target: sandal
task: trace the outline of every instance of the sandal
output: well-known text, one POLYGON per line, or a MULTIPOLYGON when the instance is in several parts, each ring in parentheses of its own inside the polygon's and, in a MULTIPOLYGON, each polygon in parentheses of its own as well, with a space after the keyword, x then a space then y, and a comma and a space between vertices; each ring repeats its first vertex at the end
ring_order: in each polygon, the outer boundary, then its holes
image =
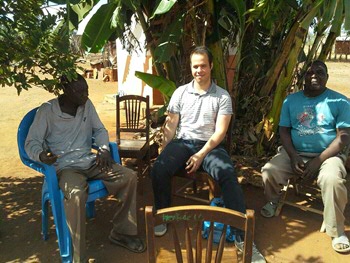
POLYGON ((125 248, 135 253, 141 253, 145 251, 146 250, 146 246, 143 241, 139 238, 131 236, 124 235, 118 234, 118 236, 115 236, 109 235, 109 240, 114 244, 125 248))
POLYGON ((277 208, 277 203, 271 202, 269 202, 264 205, 266 206, 263 206, 260 212, 263 217, 270 218, 274 216, 277 208))
POLYGON ((335 251, 341 253, 345 253, 350 252, 350 243, 348 238, 344 233, 338 237, 332 239, 332 246, 335 251))

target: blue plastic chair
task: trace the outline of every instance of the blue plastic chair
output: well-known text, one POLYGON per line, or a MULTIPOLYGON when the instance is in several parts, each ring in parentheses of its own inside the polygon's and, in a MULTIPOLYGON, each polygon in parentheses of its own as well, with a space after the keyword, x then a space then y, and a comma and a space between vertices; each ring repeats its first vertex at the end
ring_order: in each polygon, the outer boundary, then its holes
MULTIPOLYGON (((63 194, 59 187, 55 168, 49 165, 31 160, 26 153, 24 147, 26 138, 30 127, 33 121, 38 108, 35 108, 26 114, 22 120, 18 128, 17 139, 20 158, 25 165, 35 170, 44 175, 44 180, 42 188, 42 232, 44 241, 48 239, 48 205, 49 201, 51 204, 59 247, 62 262, 72 262, 72 255, 73 253, 71 237, 66 221, 63 203, 63 194)), ((87 217, 90 218, 95 216, 95 210, 94 201, 99 198, 107 196, 108 194, 107 190, 101 180, 92 180, 88 182, 89 184, 88 197, 86 207, 87 217)), ((116 143, 110 142, 111 155, 115 162, 120 163, 120 157, 116 143)))

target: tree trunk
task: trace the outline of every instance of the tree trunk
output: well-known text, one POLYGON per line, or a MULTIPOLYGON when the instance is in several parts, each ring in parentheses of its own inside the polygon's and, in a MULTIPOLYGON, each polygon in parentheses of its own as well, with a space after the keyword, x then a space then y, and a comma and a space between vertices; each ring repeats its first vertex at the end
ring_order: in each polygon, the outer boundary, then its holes
POLYGON ((278 126, 282 105, 293 78, 296 65, 297 65, 299 55, 303 46, 303 43, 307 34, 307 30, 301 27, 299 27, 295 34, 294 38, 286 38, 289 39, 293 39, 293 43, 289 45, 291 48, 288 53, 289 54, 286 60, 285 66, 281 70, 277 80, 275 93, 274 94, 272 106, 270 111, 264 119, 263 126, 264 131, 260 138, 260 142, 257 146, 257 152, 259 156, 264 152, 263 148, 269 148, 274 141, 274 137, 276 133, 278 126))

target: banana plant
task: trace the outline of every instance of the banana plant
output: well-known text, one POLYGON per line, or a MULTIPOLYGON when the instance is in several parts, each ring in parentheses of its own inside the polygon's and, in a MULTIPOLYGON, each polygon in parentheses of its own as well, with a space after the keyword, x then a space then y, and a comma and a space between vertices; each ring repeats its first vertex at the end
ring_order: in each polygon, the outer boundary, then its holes
MULTIPOLYGON (((189 70, 182 65, 188 65, 188 53, 193 43, 209 45, 213 49, 217 72, 213 74, 222 86, 228 89, 235 103, 235 112, 237 116, 238 129, 237 144, 243 141, 240 136, 249 137, 249 141, 254 143, 255 151, 262 154, 264 149, 269 148, 275 137, 281 106, 295 76, 297 66, 305 59, 304 46, 311 25, 319 33, 307 59, 313 58, 320 46, 321 35, 328 34, 329 40, 321 47, 327 51, 338 33, 341 18, 346 28, 349 29, 350 1, 344 0, 291 0, 281 1, 259 0, 246 1, 242 0, 177 1, 161 0, 154 1, 124 0, 115 0, 103 5, 95 14, 86 27, 83 38, 83 45, 91 52, 99 51, 110 38, 119 38, 126 48, 133 50, 140 44, 130 30, 132 15, 140 23, 146 36, 146 46, 152 56, 157 77, 136 73, 136 76, 141 78, 149 85, 154 87, 153 82, 167 83, 165 80, 171 81, 172 89, 190 79, 189 70), (236 50, 234 83, 233 87, 227 87, 224 67, 228 46, 236 50), (325 29, 331 27, 330 35, 325 29), (341 3, 344 6, 340 12, 341 3), (152 78, 158 79, 152 82, 152 78)), ((165 102, 170 98, 163 91, 165 102)))
POLYGON ((341 27, 343 23, 347 24, 350 19, 350 13, 347 13, 347 17, 345 20, 345 14, 346 12, 350 12, 350 10, 346 11, 345 5, 349 5, 349 1, 343 0, 337 0, 337 7, 335 11, 330 30, 325 42, 322 46, 318 59, 324 61, 325 61, 331 50, 335 42, 337 36, 339 36, 341 32, 341 27))
POLYGON ((163 94, 164 100, 164 104, 158 111, 158 116, 162 116, 165 114, 167 106, 173 93, 176 89, 176 84, 172 81, 165 78, 164 77, 151 74, 138 71, 135 71, 135 76, 139 78, 145 82, 148 85, 153 88, 158 90, 163 94))

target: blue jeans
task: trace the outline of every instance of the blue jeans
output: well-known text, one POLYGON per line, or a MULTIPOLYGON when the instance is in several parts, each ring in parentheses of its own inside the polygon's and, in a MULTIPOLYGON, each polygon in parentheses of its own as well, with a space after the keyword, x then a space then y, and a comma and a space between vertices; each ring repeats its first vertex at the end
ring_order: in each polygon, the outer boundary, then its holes
MULTIPOLYGON (((171 177, 177 172, 185 169, 185 163, 191 156, 199 151, 207 141, 193 140, 187 140, 177 139, 171 141, 161 153, 158 157, 153 166, 151 173, 152 182, 154 194, 155 209, 159 209, 169 207, 171 204, 171 177)), ((244 198, 242 189, 238 182, 236 173, 234 169, 234 165, 223 145, 219 145, 207 154, 202 163, 201 169, 208 173, 220 186, 223 196, 225 207, 244 213, 246 212, 244 198)))

